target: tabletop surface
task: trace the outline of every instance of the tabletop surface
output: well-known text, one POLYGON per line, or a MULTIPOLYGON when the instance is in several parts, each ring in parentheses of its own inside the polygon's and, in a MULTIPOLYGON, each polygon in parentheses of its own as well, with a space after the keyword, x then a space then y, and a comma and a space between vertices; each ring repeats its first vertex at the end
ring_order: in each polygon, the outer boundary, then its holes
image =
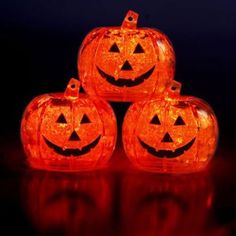
POLYGON ((163 235, 234 235, 236 224, 236 184, 235 180, 236 166, 235 158, 236 152, 233 148, 220 147, 207 170, 199 173, 184 175, 166 175, 149 173, 135 169, 128 160, 121 145, 118 145, 108 168, 104 170, 82 173, 64 173, 33 170, 25 164, 25 155, 19 141, 13 141, 2 144, 0 164, 1 169, 0 173, 1 177, 0 182, 1 188, 0 201, 1 229, 9 234, 17 231, 24 234, 33 235, 163 235))

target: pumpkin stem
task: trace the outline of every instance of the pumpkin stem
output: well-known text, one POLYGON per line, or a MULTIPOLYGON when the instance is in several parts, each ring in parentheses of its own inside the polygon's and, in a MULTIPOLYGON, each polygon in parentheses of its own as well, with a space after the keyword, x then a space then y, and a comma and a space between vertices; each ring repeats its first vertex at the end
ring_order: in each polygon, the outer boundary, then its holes
POLYGON ((124 19, 122 23, 121 28, 125 28, 134 29, 137 27, 138 15, 139 17, 138 13, 137 13, 133 11, 129 10, 124 19))
POLYGON ((172 81, 171 81, 168 88, 168 92, 172 94, 177 94, 179 95, 181 90, 181 86, 182 86, 180 82, 174 80, 172 81))
POLYGON ((74 78, 71 78, 64 93, 64 96, 69 99, 75 99, 79 97, 80 83, 80 81, 74 78))

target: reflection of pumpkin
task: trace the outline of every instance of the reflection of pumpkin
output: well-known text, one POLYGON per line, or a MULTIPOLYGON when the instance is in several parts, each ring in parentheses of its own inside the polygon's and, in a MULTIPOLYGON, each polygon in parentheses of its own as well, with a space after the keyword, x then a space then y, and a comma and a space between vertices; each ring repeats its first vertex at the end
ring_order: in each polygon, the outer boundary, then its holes
POLYGON ((23 178, 21 187, 22 193, 22 204, 26 212, 29 219, 35 228, 39 231, 37 235, 93 235, 94 230, 99 235, 106 235, 108 222, 110 218, 111 200, 110 184, 106 175, 95 174, 83 174, 52 172, 34 172, 36 171, 27 173, 23 178))
POLYGON ((107 27, 97 28, 87 35, 80 49, 78 60, 78 68, 81 80, 84 88, 90 94, 94 93, 109 100, 122 101, 133 101, 137 99, 141 99, 155 92, 163 92, 168 82, 174 77, 175 58, 173 48, 165 35, 159 31, 148 28, 136 28, 138 18, 138 14, 132 11, 129 11, 120 27, 107 27))
POLYGON ((200 173, 188 175, 171 176, 163 175, 164 176, 149 175, 134 174, 125 176, 122 183, 121 194, 121 200, 122 204, 121 213, 124 231, 120 235, 135 235, 139 236, 144 235, 157 235, 162 236, 181 235, 185 236, 190 235, 214 235, 215 230, 209 221, 206 225, 208 217, 209 218, 213 195, 213 188, 209 176, 200 173))
POLYGON ((111 108, 105 101, 97 98, 90 98, 83 94, 78 95, 79 87, 79 83, 76 79, 71 79, 64 94, 63 93, 43 95, 34 99, 27 108, 24 114, 21 127, 21 133, 22 141, 30 163, 34 167, 38 168, 55 169, 68 171, 79 170, 84 170, 102 166, 108 161, 115 146, 116 136, 116 122, 115 117, 111 108))
POLYGON ((123 141, 126 152, 132 162, 140 167, 151 171, 170 172, 174 172, 178 173, 196 171, 204 168, 214 153, 216 146, 218 133, 216 119, 210 107, 203 101, 194 97, 180 96, 176 87, 177 90, 161 97, 149 100, 138 102, 132 105, 129 109, 126 115, 123 126, 123 141))

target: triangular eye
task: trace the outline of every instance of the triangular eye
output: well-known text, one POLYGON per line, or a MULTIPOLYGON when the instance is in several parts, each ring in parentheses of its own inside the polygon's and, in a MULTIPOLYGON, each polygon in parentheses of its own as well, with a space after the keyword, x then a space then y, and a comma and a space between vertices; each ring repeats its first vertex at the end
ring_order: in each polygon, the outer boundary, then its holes
POLYGON ((81 124, 86 123, 91 123, 90 119, 88 117, 86 114, 84 114, 81 121, 81 124))
POLYGON ((138 43, 133 53, 144 53, 144 50, 140 44, 138 43))
POLYGON ((59 116, 56 122, 59 123, 65 123, 63 124, 67 123, 67 122, 63 114, 59 114, 61 115, 59 116))
POLYGON ((154 124, 159 125, 161 124, 159 119, 157 115, 155 115, 150 122, 150 124, 154 124))
POLYGON ((181 116, 178 116, 174 124, 175 125, 185 125, 185 123, 181 116))
POLYGON ((116 43, 114 43, 109 50, 109 52, 115 52, 119 53, 120 51, 116 43))

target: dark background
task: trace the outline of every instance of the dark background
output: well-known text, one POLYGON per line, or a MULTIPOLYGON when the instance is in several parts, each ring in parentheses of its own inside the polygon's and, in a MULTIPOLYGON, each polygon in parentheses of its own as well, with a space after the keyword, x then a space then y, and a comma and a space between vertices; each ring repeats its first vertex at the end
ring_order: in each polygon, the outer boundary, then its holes
MULTIPOLYGON (((127 11, 131 9, 139 13, 139 26, 158 28, 169 37, 175 49, 177 62, 175 79, 182 83, 182 94, 192 95, 206 100, 213 108, 219 121, 220 135, 219 144, 213 168, 214 186, 216 190, 214 194, 216 200, 213 209, 214 221, 221 226, 228 225, 235 227, 236 212, 235 171, 235 157, 236 107, 236 62, 235 58, 236 50, 236 2, 232 0, 147 0, 141 1, 75 0, 71 1, 53 0, 36 1, 30 0, 10 0, 0 2, 0 55, 1 133, 0 186, 2 190, 0 197, 1 227, 13 232, 15 228, 32 235, 36 233, 23 211, 19 202, 23 190, 17 191, 21 185, 21 177, 26 175, 21 161, 25 158, 20 144, 19 131, 21 117, 25 107, 34 97, 42 93, 64 91, 67 82, 70 77, 77 77, 77 54, 80 44, 87 33, 92 29, 99 26, 116 26, 120 25, 127 11)), ((119 130, 128 104, 112 103, 118 118, 119 130)), ((120 176, 112 175, 115 180, 114 190, 119 193, 120 176)), ((120 204, 114 203, 114 209, 118 209, 120 204)), ((119 218, 115 212, 114 223, 119 218)))
POLYGON ((22 113, 25 107, 33 97, 46 92, 63 91, 68 80, 72 76, 77 76, 77 68, 76 64, 78 48, 86 34, 92 29, 99 26, 119 26, 129 8, 140 13, 139 26, 158 28, 166 34, 172 42, 175 49, 177 61, 176 68, 176 79, 182 83, 182 94, 190 94, 202 98, 211 104, 219 120, 221 140, 227 140, 227 143, 235 141, 234 134, 236 130, 235 119, 235 107, 236 95, 235 90, 236 82, 236 68, 235 64, 236 44, 236 16, 235 12, 236 4, 234 0, 203 0, 193 1, 185 0, 177 1, 173 0, 133 1, 108 1, 104 0, 92 1, 64 1, 60 0, 36 1, 31 0, 17 1, 1 1, 0 14, 0 48, 1 68, 0 72, 2 101, 1 124, 4 135, 12 135, 17 136, 22 113))

